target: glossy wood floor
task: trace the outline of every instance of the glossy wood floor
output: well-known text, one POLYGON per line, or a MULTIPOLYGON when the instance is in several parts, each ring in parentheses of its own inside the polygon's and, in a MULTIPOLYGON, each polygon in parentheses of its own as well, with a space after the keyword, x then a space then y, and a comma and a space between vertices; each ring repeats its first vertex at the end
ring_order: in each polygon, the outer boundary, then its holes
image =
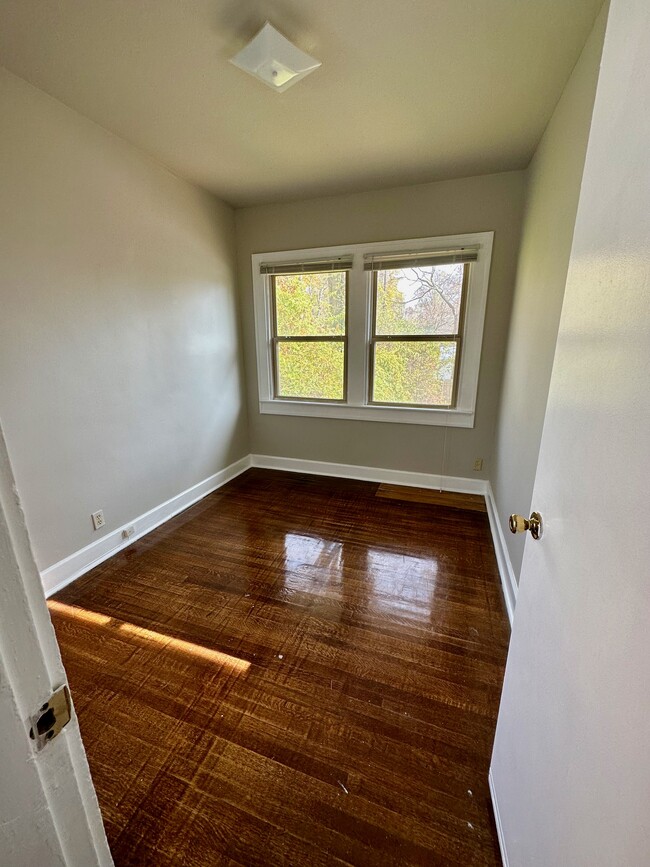
POLYGON ((59 593, 50 605, 116 865, 388 865, 496 865, 500 863, 489 803, 487 776, 509 632, 485 513, 377 497, 378 485, 253 469, 59 593))

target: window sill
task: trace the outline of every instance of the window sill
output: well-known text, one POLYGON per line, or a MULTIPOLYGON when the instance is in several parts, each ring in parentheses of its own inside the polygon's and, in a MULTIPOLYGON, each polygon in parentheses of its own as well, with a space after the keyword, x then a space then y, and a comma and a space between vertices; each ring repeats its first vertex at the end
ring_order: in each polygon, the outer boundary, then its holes
POLYGON ((304 401, 276 400, 266 400, 258 403, 261 414, 327 418, 350 419, 355 420, 471 428, 474 426, 474 411, 457 409, 450 410, 403 407, 394 407, 363 405, 358 406, 304 401))

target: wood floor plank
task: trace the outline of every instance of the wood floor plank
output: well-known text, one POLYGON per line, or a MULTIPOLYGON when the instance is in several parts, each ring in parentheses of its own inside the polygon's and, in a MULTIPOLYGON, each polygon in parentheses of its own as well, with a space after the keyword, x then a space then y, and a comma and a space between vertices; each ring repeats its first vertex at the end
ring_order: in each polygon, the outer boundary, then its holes
POLYGON ((487 511, 485 499, 482 495, 465 494, 461 493, 398 485, 384 483, 379 485, 376 496, 403 501, 423 503, 442 506, 449 508, 457 508, 483 512, 487 511))
POLYGON ((415 489, 252 469, 61 591, 50 605, 116 865, 293 865, 499 865, 498 844, 489 805, 487 774, 509 635, 486 514, 461 498, 452 504, 401 495, 415 489))

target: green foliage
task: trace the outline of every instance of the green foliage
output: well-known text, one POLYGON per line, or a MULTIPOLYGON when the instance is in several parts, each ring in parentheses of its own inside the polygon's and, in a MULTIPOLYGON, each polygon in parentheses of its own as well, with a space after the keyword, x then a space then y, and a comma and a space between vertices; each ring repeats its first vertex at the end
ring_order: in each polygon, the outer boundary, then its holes
POLYGON ((278 336, 328 336, 345 334, 346 294, 346 272, 326 272, 328 273, 285 275, 275 277, 277 330, 278 336))
MULTIPOLYGON (((278 336, 344 336, 346 319, 346 272, 329 272, 320 274, 281 275, 275 278, 275 299, 278 336)), ((344 342, 279 342, 277 354, 279 389, 280 396, 340 400, 344 399, 344 342)))
POLYGON ((288 342, 278 344, 279 392, 281 396, 337 400, 344 399, 344 342, 288 342))
POLYGON ((408 403, 441 406, 446 406, 451 403, 455 352, 455 344, 451 342, 380 342, 376 344, 374 364, 374 388, 373 399, 378 402, 396 404, 408 403))

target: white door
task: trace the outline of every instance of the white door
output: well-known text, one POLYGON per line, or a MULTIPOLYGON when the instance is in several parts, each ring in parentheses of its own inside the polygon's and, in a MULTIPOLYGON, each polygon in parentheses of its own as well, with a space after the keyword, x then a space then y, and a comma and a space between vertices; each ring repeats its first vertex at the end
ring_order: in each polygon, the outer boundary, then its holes
POLYGON ((650 5, 647 0, 612 0, 596 99, 532 506, 546 522, 540 542, 528 537, 491 767, 491 783, 505 857, 511 867, 647 867, 650 863, 650 524, 647 517, 650 485, 650 5))
POLYGON ((29 736, 30 719, 49 698, 53 690, 65 683, 65 675, 18 501, 3 438, 0 429, 0 866, 9 867, 106 867, 112 863, 74 712, 66 727, 39 752, 29 736))

